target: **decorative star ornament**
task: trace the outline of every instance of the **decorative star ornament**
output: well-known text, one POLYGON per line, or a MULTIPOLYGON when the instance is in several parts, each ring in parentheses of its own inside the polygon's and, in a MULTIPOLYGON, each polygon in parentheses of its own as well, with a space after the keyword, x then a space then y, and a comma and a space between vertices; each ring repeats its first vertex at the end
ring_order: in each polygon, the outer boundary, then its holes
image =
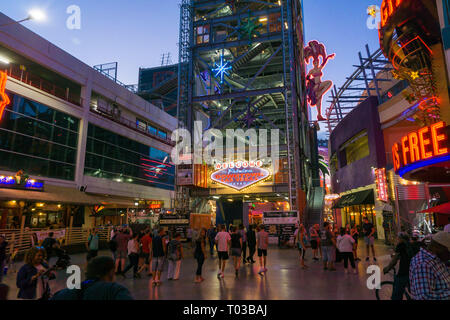
POLYGON ((9 97, 6 94, 5 90, 7 78, 7 74, 4 72, 0 72, 0 120, 1 120, 6 106, 9 105, 10 101, 9 97))
POLYGON ((240 33, 248 38, 250 42, 254 35, 255 35, 259 36, 260 34, 256 29, 262 26, 262 24, 258 24, 258 18, 253 18, 253 20, 250 16, 250 12, 249 11, 249 16, 245 24, 241 25, 239 28, 240 33))
POLYGON ((214 73, 214 77, 218 79, 220 79, 220 84, 223 84, 225 75, 226 76, 229 76, 229 70, 233 69, 232 68, 229 61, 225 61, 224 59, 224 55, 222 54, 220 57, 220 62, 215 64, 214 68, 212 68, 212 72, 214 73))
POLYGON ((369 15, 375 18, 379 10, 377 9, 376 5, 372 5, 368 7, 367 10, 368 15, 369 15))
POLYGON ((414 80, 418 78, 419 78, 419 72, 417 71, 412 71, 410 74, 411 78, 414 80))

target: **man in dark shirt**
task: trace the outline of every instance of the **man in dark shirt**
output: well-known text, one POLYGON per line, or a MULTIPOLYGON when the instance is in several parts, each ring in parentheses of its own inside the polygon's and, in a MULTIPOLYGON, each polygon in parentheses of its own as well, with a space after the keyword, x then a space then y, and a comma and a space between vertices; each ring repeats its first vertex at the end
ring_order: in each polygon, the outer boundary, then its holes
POLYGON ((402 300, 404 293, 409 281, 409 269, 411 260, 413 256, 413 251, 409 243, 409 237, 405 232, 400 232, 398 236, 398 243, 395 249, 395 253, 391 261, 388 266, 383 269, 384 274, 388 273, 391 269, 395 267, 399 260, 399 268, 397 273, 394 277, 394 282, 392 295, 391 300, 402 300))
POLYGON ((110 257, 104 256, 100 256, 90 260, 86 273, 86 280, 81 285, 81 289, 64 289, 56 293, 50 300, 134 300, 128 289, 121 285, 114 282, 115 280, 115 267, 114 260, 110 257))
POLYGON ((166 244, 163 238, 165 234, 164 229, 160 228, 157 236, 152 239, 152 270, 153 274, 152 285, 161 285, 161 273, 162 273, 165 260, 166 250, 166 244))
POLYGON ((214 226, 210 226, 212 227, 207 231, 207 237, 209 242, 210 248, 210 253, 211 257, 212 257, 214 253, 215 239, 215 238, 217 234, 216 228, 214 226))
POLYGON ((332 226, 328 222, 324 222, 323 228, 320 232, 320 243, 322 250, 323 266, 324 270, 336 271, 334 265, 335 255, 336 241, 332 232, 332 226))
POLYGON ((247 261, 251 263, 255 263, 255 261, 253 258, 254 255, 256 251, 256 237, 255 230, 254 232, 255 227, 254 225, 250 225, 246 235, 247 237, 247 245, 249 249, 249 256, 247 257, 247 261))
POLYGON ((369 261, 370 251, 369 249, 371 248, 374 262, 376 262, 376 256, 374 246, 374 242, 375 238, 374 237, 375 229, 373 224, 369 222, 368 218, 367 217, 363 219, 364 222, 362 226, 364 234, 364 240, 366 244, 366 250, 367 254, 366 261, 369 261))
POLYGON ((49 236, 43 241, 42 246, 45 249, 47 257, 47 261, 50 265, 50 260, 53 250, 54 245, 56 244, 56 240, 53 238, 54 234, 55 233, 51 232, 47 235, 49 236))

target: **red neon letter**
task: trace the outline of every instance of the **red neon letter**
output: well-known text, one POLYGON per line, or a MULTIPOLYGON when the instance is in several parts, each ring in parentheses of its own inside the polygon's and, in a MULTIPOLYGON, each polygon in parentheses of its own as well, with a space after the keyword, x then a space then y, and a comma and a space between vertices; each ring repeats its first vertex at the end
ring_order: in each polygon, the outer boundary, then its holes
POLYGON ((438 135, 437 130, 444 127, 444 122, 441 121, 432 125, 431 126, 432 138, 434 154, 436 156, 448 153, 448 148, 439 148, 439 141, 447 140, 446 134, 442 134, 438 135))
POLYGON ((405 145, 405 141, 406 143, 408 140, 408 136, 404 136, 401 140, 402 147, 403 161, 404 165, 406 165, 408 164, 408 160, 406 155, 409 150, 409 147, 405 145))
POLYGON ((411 162, 414 162, 420 160, 419 148, 418 147, 418 137, 416 132, 411 132, 413 133, 408 134, 409 143, 410 153, 411 162))
POLYGON ((395 143, 392 148, 393 162, 394 167, 394 171, 397 171, 400 167, 400 161, 398 151, 398 145, 399 144, 395 143))
POLYGON ((428 131, 428 127, 423 127, 425 128, 422 128, 418 131, 420 148, 421 150, 421 157, 422 159, 426 159, 432 157, 432 152, 426 152, 426 146, 430 144, 430 139, 425 139, 424 136, 428 131))
POLYGON ((5 90, 7 78, 7 74, 4 72, 0 72, 0 119, 1 121, 4 111, 5 107, 10 103, 10 100, 8 96, 6 95, 5 90))

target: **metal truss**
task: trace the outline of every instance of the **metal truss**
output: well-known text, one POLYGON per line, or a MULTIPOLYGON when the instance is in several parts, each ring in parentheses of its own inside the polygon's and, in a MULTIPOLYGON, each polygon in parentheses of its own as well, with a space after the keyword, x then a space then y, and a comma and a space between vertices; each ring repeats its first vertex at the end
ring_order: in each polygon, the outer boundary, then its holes
POLYGON ((327 123, 328 135, 332 132, 339 122, 360 103, 370 96, 376 96, 381 104, 381 97, 380 82, 392 81, 392 79, 388 79, 378 76, 377 78, 377 73, 381 71, 389 71, 393 69, 389 61, 385 59, 381 49, 371 53, 368 45, 365 45, 367 57, 363 57, 360 51, 358 54, 359 60, 359 64, 354 66, 356 69, 347 79, 343 86, 338 89, 334 85, 331 91, 331 99, 327 101, 331 104, 327 111, 327 123))

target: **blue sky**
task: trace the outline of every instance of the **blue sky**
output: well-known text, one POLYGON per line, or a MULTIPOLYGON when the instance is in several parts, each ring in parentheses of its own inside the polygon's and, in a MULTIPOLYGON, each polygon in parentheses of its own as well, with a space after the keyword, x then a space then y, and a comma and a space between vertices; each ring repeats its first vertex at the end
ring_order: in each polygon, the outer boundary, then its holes
MULTIPOLYGON (((2 0, 1 12, 17 20, 25 18, 31 8, 41 8, 47 11, 48 20, 44 23, 30 21, 24 22, 25 26, 91 66, 97 64, 117 61, 119 63, 118 76, 119 80, 127 84, 137 84, 139 67, 160 66, 161 54, 171 52, 173 62, 177 62, 178 50, 179 14, 179 0, 65 0, 2 0), (81 30, 70 30, 66 28, 66 21, 69 16, 65 10, 71 5, 78 5, 81 9, 81 30)), ((323 79, 332 81, 338 86, 345 82, 345 77, 351 74, 353 70, 352 65, 358 62, 358 51, 365 53, 365 43, 374 51, 379 47, 377 30, 369 30, 366 25, 367 15, 366 10, 369 5, 380 5, 383 0, 303 0, 305 31, 306 40, 318 40, 326 45, 328 53, 336 53, 336 58, 328 63, 323 79)), ((324 101, 324 108, 328 104, 324 101)))

